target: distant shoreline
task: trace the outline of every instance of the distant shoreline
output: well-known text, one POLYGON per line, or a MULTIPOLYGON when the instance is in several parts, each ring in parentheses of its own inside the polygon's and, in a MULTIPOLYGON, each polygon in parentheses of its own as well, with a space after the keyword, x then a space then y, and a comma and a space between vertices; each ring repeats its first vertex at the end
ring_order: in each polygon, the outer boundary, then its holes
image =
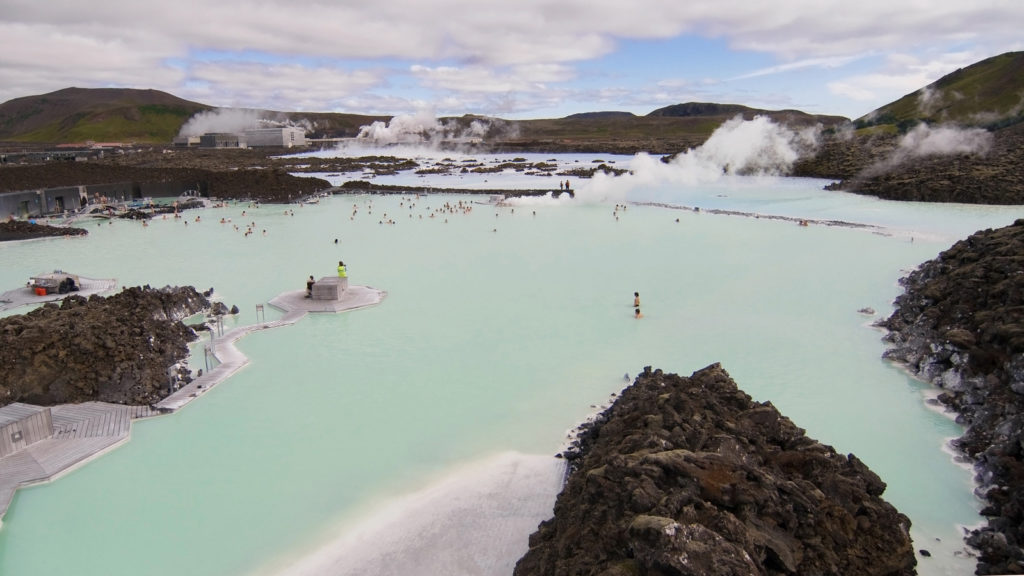
POLYGON ((825 220, 776 215, 770 215, 752 212, 718 209, 702 209, 698 207, 652 202, 636 202, 635 205, 690 211, 696 213, 707 213, 719 215, 741 216, 759 219, 776 220, 794 222, 800 225, 807 225, 811 224, 852 228, 878 230, 884 230, 882 226, 837 220, 825 220))
POLYGON ((536 197, 545 196, 549 194, 556 198, 567 193, 571 197, 575 196, 575 191, 562 189, 558 190, 549 188, 537 189, 525 189, 457 188, 426 186, 394 185, 384 185, 361 181, 350 181, 332 189, 334 194, 358 194, 362 193, 381 194, 454 194, 517 197, 536 197))
POLYGON ((57 226, 20 220, 0 221, 0 242, 25 240, 52 237, 83 236, 88 234, 88 230, 67 226, 57 226))

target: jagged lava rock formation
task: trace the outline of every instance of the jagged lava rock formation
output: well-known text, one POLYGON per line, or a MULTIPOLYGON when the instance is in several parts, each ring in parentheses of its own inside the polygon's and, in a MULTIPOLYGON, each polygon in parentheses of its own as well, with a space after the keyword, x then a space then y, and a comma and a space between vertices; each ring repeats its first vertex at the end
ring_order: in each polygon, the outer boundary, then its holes
POLYGON ((758 403, 742 392, 721 365, 715 364, 686 377, 646 369, 601 416, 583 428, 574 448, 567 452, 571 474, 557 500, 553 518, 542 523, 530 539, 530 550, 516 565, 515 576, 558 575, 742 575, 839 574, 914 575, 916 562, 909 534, 909 519, 881 498, 886 485, 853 455, 844 455, 812 439, 768 403, 758 403))
POLYGON ((187 344, 197 338, 193 330, 182 323, 181 319, 211 308, 210 301, 191 287, 156 289, 146 286, 127 288, 111 297, 70 295, 58 304, 50 303, 25 314, 0 319, 0 398, 0 406, 18 401, 41 405, 76 403, 93 400, 138 405, 152 404, 170 394, 168 369, 188 357, 187 344))
POLYGON ((16 220, 0 222, 0 241, 20 240, 47 237, 71 236, 88 235, 87 230, 81 228, 52 226, 44 224, 32 223, 26 221, 16 220))
POLYGON ((974 460, 979 495, 988 503, 981 514, 988 518, 987 526, 968 535, 967 543, 980 551, 977 574, 1024 574, 1024 385, 1024 218, 1005 228, 980 231, 959 242, 900 281, 906 292, 895 300, 895 313, 878 324, 890 330, 886 338, 893 345, 884 355, 907 366, 913 374, 943 389, 937 400, 957 413, 957 421, 966 426, 965 433, 953 445, 974 460))

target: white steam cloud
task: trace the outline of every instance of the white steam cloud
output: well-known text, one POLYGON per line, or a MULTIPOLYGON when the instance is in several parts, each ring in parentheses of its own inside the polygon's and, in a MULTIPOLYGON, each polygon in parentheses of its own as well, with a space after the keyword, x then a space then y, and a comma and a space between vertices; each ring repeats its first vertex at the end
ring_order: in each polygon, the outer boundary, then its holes
POLYGON ((970 116, 970 121, 976 124, 991 124, 1021 116, 1024 111, 1024 93, 1018 94, 1018 101, 1012 106, 1005 111, 995 111, 979 112, 975 113, 970 116))
POLYGON ((639 186, 676 185, 695 185, 714 182, 724 177, 733 175, 778 176, 787 174, 799 157, 812 153, 819 143, 820 126, 797 131, 776 123, 767 117, 758 116, 748 121, 738 116, 722 124, 703 145, 678 155, 668 162, 664 162, 647 154, 637 154, 630 166, 630 173, 617 177, 599 173, 580 189, 580 197, 603 202, 624 199, 627 192, 639 186))
POLYGON ((722 173, 733 175, 782 175, 788 173, 798 158, 816 148, 820 129, 815 128, 799 131, 794 131, 785 126, 777 124, 767 117, 759 116, 745 122, 740 115, 721 125, 702 146, 675 158, 674 162, 690 170, 721 169, 722 173))
POLYGON ((901 165, 919 158, 934 157, 967 154, 986 154, 994 143, 994 135, 983 128, 963 128, 945 125, 936 127, 921 122, 901 137, 895 148, 889 156, 868 167, 862 172, 862 176, 870 178, 892 171, 901 165))
POLYGON ((918 110, 921 115, 930 116, 940 107, 945 103, 942 92, 927 85, 918 92, 918 110))
POLYGON ((948 126, 932 127, 923 123, 917 125, 903 136, 898 145, 896 155, 904 158, 915 157, 949 155, 979 153, 983 154, 991 148, 994 140, 993 134, 984 129, 978 128, 970 128, 964 129, 948 126))
POLYGON ((308 121, 293 122, 283 115, 263 110, 238 108, 218 108, 197 113, 186 122, 179 131, 179 137, 200 136, 206 133, 220 132, 225 133, 241 133, 247 130, 262 128, 295 126, 311 132, 312 127, 308 121))
POLYGON ((369 125, 361 127, 356 139, 365 140, 379 145, 398 144, 421 144, 430 140, 430 136, 444 130, 442 125, 430 111, 424 110, 411 115, 401 115, 393 117, 389 122, 376 121, 369 125))
POLYGON ((501 120, 488 118, 473 119, 467 126, 455 119, 449 119, 443 122, 436 118, 432 111, 422 110, 415 114, 394 116, 388 123, 376 121, 369 125, 362 126, 356 140, 376 146, 397 145, 424 145, 431 147, 447 144, 469 143, 486 138, 506 138, 515 135, 515 126, 501 120))

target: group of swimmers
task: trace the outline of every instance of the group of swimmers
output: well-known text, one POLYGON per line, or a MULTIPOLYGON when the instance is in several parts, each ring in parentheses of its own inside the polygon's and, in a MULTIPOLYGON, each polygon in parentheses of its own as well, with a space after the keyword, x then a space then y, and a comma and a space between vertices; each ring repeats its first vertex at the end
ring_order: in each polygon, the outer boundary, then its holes
MULTIPOLYGON (((456 202, 445 202, 443 206, 431 209, 428 205, 424 209, 427 214, 427 219, 436 219, 442 217, 444 218, 444 223, 448 223, 448 216, 455 215, 470 215, 473 211, 473 202, 469 201, 460 200, 456 202)), ((403 208, 408 207, 410 211, 416 208, 416 204, 413 198, 403 198, 398 207, 403 208)), ((390 217, 385 212, 382 217, 378 220, 378 224, 388 224, 393 225, 397 223, 394 217, 390 217)), ((353 204, 350 216, 350 220, 354 221, 360 209, 358 204, 353 204)), ((373 205, 371 203, 366 206, 368 215, 372 215, 373 205)), ((417 215, 419 220, 424 220, 424 214, 417 215)), ((414 218, 414 213, 407 215, 410 219, 414 218)), ((514 207, 511 212, 514 214, 514 207)), ((535 210, 532 214, 536 215, 535 210)))

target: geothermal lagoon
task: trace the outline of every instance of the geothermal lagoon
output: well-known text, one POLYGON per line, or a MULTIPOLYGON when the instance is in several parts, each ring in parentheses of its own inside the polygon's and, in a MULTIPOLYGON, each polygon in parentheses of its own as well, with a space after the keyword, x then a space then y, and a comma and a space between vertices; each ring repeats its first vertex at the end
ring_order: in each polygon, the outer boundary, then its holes
MULTIPOLYGON (((771 402, 812 437, 861 459, 889 485, 883 497, 912 519, 915 547, 933 555, 919 558, 920 574, 966 574, 974 571, 962 543, 963 528, 980 523, 969 467, 957 462, 946 446, 962 429, 928 401, 936 392, 880 357, 886 346, 872 323, 890 313, 900 277, 976 230, 1007 225, 1020 215, 1020 208, 899 203, 821 190, 827 181, 728 175, 713 158, 690 158, 668 167, 650 156, 522 155, 532 161, 555 161, 563 170, 600 161, 635 170, 631 177, 570 178, 576 198, 522 198, 496 204, 486 195, 336 195, 308 204, 254 206, 246 203, 185 212, 182 220, 80 222, 88 237, 0 244, 0 285, 9 290, 38 273, 58 268, 97 278, 117 278, 121 286, 192 285, 241 310, 224 328, 257 322, 256 307, 345 261, 351 282, 388 292, 381 305, 341 314, 311 315, 292 326, 253 333, 237 342, 251 364, 177 413, 134 423, 131 442, 52 483, 19 490, 0 528, 0 574, 41 576, 130 574, 214 576, 329 574, 510 574, 538 521, 548 518, 564 472, 559 458, 571 429, 607 404, 645 365, 685 375, 718 361, 754 400, 771 402), (633 319, 633 291, 640 293, 644 319, 633 319)), ((402 174, 371 179, 377 183, 456 188, 558 188, 559 179, 507 171, 500 174, 402 174)), ((505 156, 390 149, 384 153, 417 158, 425 165, 446 159, 502 162, 505 156)), ((204 337, 193 346, 193 368, 204 368, 204 337)), ((359 175, 322 175, 336 184, 359 175)), ((266 319, 280 314, 266 304, 266 319)))

